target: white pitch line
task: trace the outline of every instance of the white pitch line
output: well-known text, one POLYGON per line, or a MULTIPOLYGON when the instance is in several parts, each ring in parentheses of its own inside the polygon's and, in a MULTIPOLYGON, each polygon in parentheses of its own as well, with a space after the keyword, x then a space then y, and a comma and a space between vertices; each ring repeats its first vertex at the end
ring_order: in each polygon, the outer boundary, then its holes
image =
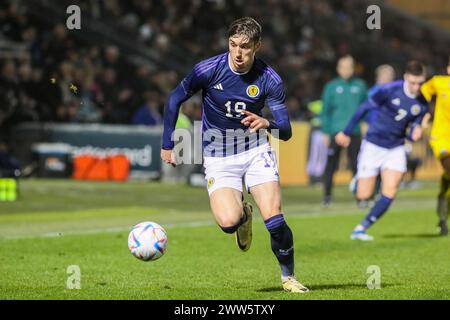
MULTIPOLYGON (((50 232, 46 233, 29 235, 9 236, 0 236, 0 240, 19 240, 23 239, 44 238, 55 238, 64 236, 77 235, 85 235, 105 233, 110 233, 130 231, 132 227, 114 227, 110 228, 100 228, 85 230, 74 231, 62 232, 50 232)), ((196 221, 184 223, 179 223, 165 224, 164 227, 168 229, 181 227, 186 228, 193 228, 203 226, 211 225, 215 224, 211 221, 205 221, 196 221)))
MULTIPOLYGON (((0 240, 15 240, 39 238, 55 238, 67 235, 67 236, 74 235, 87 235, 105 233, 125 232, 131 230, 131 227, 127 227, 122 227, 100 228, 85 230, 62 232, 53 232, 37 234, 13 236, 0 236, 0 240)), ((289 214, 286 216, 287 220, 296 219, 304 219, 328 217, 350 216, 355 215, 363 216, 363 212, 357 209, 347 211, 347 213, 337 212, 330 212, 326 210, 319 210, 315 212, 298 214, 289 214)), ((213 225, 217 224, 211 220, 198 220, 196 221, 164 224, 164 228, 170 229, 173 228, 193 228, 213 225)), ((259 220, 262 218, 258 215, 254 220, 259 220)))
MULTIPOLYGON (((67 235, 86 235, 104 233, 108 233, 123 232, 131 230, 131 227, 112 227, 110 228, 100 228, 84 230, 63 232, 52 232, 37 234, 26 235, 12 236, 0 236, 0 240, 19 240, 23 239, 44 238, 55 238, 67 235)), ((198 220, 198 221, 175 223, 164 224, 164 228, 170 229, 173 228, 192 228, 204 226, 215 225, 216 223, 210 220, 198 220)), ((311 213, 305 214, 289 215, 287 219, 293 219, 316 218, 326 216, 344 216, 358 214, 354 212, 348 213, 332 213, 328 212, 326 213, 311 213)), ((261 219, 261 217, 257 216, 256 219, 261 219)))

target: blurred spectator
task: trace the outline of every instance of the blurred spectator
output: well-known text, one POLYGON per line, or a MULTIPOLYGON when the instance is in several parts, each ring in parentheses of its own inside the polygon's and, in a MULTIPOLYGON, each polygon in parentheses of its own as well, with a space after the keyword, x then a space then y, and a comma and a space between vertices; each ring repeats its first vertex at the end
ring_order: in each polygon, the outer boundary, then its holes
MULTIPOLYGON (((298 0, 261 2, 256 0, 179 1, 169 0, 163 1, 115 0, 101 1, 77 0, 85 17, 95 19, 105 25, 113 35, 146 47, 158 61, 151 62, 137 62, 119 46, 111 44, 85 42, 84 36, 67 30, 64 25, 36 15, 28 1, 5 1, 0 2, 0 38, 24 45, 30 57, 29 61, 15 59, 14 83, 25 90, 16 91, 10 81, 3 78, 0 84, 1 100, 6 100, 6 105, 0 106, 0 117, 5 118, 5 110, 14 105, 17 110, 26 111, 27 117, 15 117, 16 121, 32 118, 36 121, 61 121, 61 111, 71 107, 74 98, 79 99, 77 116, 71 121, 90 122, 129 123, 137 107, 144 104, 146 91, 158 91, 158 101, 164 101, 170 91, 187 71, 171 65, 188 66, 204 58, 227 50, 226 26, 238 16, 252 16, 261 22, 265 35, 264 44, 258 54, 273 65, 285 82, 292 119, 308 120, 307 104, 320 98, 322 86, 333 77, 335 57, 351 53, 355 55, 360 63, 356 67, 358 75, 369 81, 376 66, 385 61, 391 62, 394 67, 402 65, 408 60, 417 59, 429 64, 430 70, 437 71, 447 50, 446 43, 430 35, 431 31, 383 8, 383 33, 366 32, 364 13, 367 5, 364 1, 298 0), (4 92, 14 93, 11 101, 5 98, 4 92), (72 83, 80 89, 77 93, 69 89, 72 83), (422 41, 426 37, 428 45, 423 47, 422 41)), ((69 0, 45 2, 60 9, 74 3, 69 0)))
POLYGON ((5 121, 9 117, 16 111, 20 104, 20 93, 19 78, 18 80, 15 64, 12 60, 7 60, 1 65, 0 84, 0 124, 5 121))
POLYGON ((144 94, 146 98, 145 104, 140 107, 134 114, 132 118, 132 124, 139 125, 146 125, 151 126, 155 125, 162 124, 162 117, 159 111, 159 107, 157 99, 157 95, 153 92, 147 92, 144 94))
POLYGON ((74 39, 68 34, 66 26, 62 24, 59 24, 54 27, 52 32, 50 34, 46 34, 45 38, 42 44, 43 52, 44 50, 45 64, 48 66, 57 65, 62 62, 67 58, 69 51, 76 50, 76 45, 74 39))
POLYGON ((375 85, 369 89, 368 95, 371 96, 384 84, 394 81, 396 76, 394 68, 390 65, 388 64, 384 64, 379 66, 375 69, 375 85))
POLYGON ((103 67, 115 70, 121 80, 123 81, 126 79, 130 78, 129 70, 121 55, 118 46, 109 46, 105 48, 103 57, 102 61, 103 63, 103 67))
MULTIPOLYGON (((353 57, 346 55, 338 60, 337 67, 338 77, 327 83, 323 91, 322 98, 322 131, 326 134, 325 143, 328 147, 328 156, 324 176, 324 192, 323 205, 328 208, 331 204, 334 172, 339 168, 340 153, 342 148, 336 143, 334 138, 336 134, 344 129, 362 102, 367 99, 367 88, 365 82, 354 76, 354 67, 355 65, 353 57)), ((357 164, 357 157, 361 141, 361 134, 359 125, 351 136, 351 143, 347 150, 347 156, 349 165, 354 175, 356 174, 357 164)))
POLYGON ((297 98, 293 97, 291 97, 287 99, 286 104, 288 111, 290 119, 291 120, 297 120, 301 118, 300 108, 300 104, 297 98))
POLYGON ((320 115, 322 111, 322 102, 319 100, 308 103, 308 108, 310 115, 311 121, 310 119, 311 128, 309 140, 308 156, 307 171, 309 178, 309 183, 312 185, 321 182, 323 179, 323 173, 324 173, 327 161, 327 154, 328 146, 324 142, 325 139, 324 134, 321 130, 321 126, 320 115))

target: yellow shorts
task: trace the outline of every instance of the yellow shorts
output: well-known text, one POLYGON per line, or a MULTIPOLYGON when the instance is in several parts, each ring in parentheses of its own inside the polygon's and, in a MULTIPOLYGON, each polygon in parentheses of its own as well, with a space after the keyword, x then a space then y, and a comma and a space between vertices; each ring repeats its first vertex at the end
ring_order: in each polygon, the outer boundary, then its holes
POLYGON ((450 156, 450 137, 430 137, 430 145, 436 158, 440 160, 449 156, 450 156))

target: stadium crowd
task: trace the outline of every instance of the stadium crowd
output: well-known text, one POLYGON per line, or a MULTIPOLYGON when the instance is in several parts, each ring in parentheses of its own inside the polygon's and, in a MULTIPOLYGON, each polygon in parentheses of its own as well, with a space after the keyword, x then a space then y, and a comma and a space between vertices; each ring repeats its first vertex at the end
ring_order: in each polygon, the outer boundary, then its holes
MULTIPOLYGON (((324 83, 334 77, 336 58, 350 53, 357 59, 356 74, 371 84, 373 80, 373 71, 378 64, 389 62, 400 70, 408 59, 417 59, 426 63, 432 73, 445 63, 436 58, 444 55, 442 49, 426 29, 405 24, 397 17, 383 16, 384 30, 368 30, 366 26, 366 4, 362 1, 306 0, 268 1, 263 4, 256 0, 164 1, 115 0, 101 1, 58 1, 59 7, 78 3, 82 13, 109 24, 112 32, 116 31, 151 49, 162 61, 178 61, 187 67, 209 56, 222 52, 227 48, 226 27, 235 17, 248 15, 257 18, 263 26, 264 38, 260 56, 274 66, 284 80, 288 95, 287 105, 292 119, 309 120, 310 112, 307 107, 310 102, 319 99, 324 83), (428 39, 427 47, 419 42, 428 39)), ((166 97, 170 91, 189 70, 182 70, 131 62, 118 46, 107 43, 89 44, 82 38, 82 32, 70 32, 63 23, 53 24, 30 13, 26 1, 2 1, 0 8, 0 41, 23 45, 27 53, 25 57, 2 57, 0 65, 0 126, 8 126, 23 121, 129 123, 153 125, 160 123, 166 97)), ((200 100, 194 101, 182 111, 192 120, 201 118, 200 100)))

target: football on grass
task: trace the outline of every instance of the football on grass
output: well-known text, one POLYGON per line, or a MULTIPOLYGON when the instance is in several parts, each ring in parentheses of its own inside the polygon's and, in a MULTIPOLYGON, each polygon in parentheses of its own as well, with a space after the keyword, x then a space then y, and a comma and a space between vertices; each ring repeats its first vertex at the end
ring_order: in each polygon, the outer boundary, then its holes
POLYGON ((132 254, 137 258, 144 261, 153 261, 162 257, 166 249, 167 243, 167 235, 164 229, 158 224, 154 222, 143 222, 134 226, 130 232, 128 239, 128 247, 132 254))

